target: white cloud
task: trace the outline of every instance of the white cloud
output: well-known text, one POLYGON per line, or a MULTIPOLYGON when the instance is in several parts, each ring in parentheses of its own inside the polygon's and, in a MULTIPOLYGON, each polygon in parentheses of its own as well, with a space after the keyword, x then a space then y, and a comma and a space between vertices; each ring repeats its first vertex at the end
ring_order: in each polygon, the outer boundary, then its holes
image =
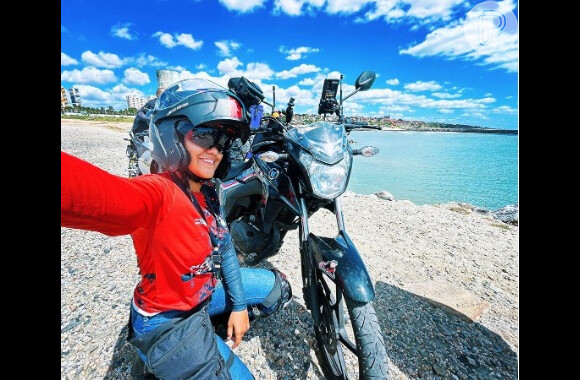
POLYGON ((292 16, 297 16, 302 14, 302 9, 305 4, 306 6, 306 12, 312 12, 316 8, 321 8, 324 4, 326 0, 275 0, 274 5, 274 12, 277 13, 281 11, 286 14, 292 16))
POLYGON ((310 86, 314 85, 315 81, 315 79, 311 78, 306 78, 297 83, 300 85, 309 86, 310 86))
POLYGON ((231 55, 233 50, 235 50, 242 46, 241 45, 241 44, 237 42, 229 40, 220 40, 222 41, 217 41, 215 42, 215 46, 219 48, 218 53, 219 55, 227 57, 231 55))
POLYGON ((61 66, 76 65, 78 64, 78 61, 76 59, 72 58, 66 54, 62 52, 61 53, 61 66))
POLYGON ((191 34, 187 34, 183 33, 176 36, 177 42, 177 44, 182 45, 191 49, 196 50, 200 49, 203 44, 203 41, 195 41, 191 34))
POLYGON ((135 68, 129 68, 124 71, 124 76, 123 83, 131 85, 143 85, 147 84, 151 82, 148 74, 141 71, 135 68))
POLYGON ((325 12, 332 14, 340 13, 345 14, 353 14, 365 9, 367 10, 363 15, 356 18, 354 22, 367 22, 382 18, 388 23, 394 23, 401 22, 404 18, 412 20, 412 29, 417 27, 421 24, 428 24, 434 22, 449 20, 452 16, 455 8, 461 5, 465 6, 464 0, 439 0, 435 1, 431 0, 337 0, 333 1, 329 1, 325 12))
POLYGON ((203 41, 196 41, 191 34, 184 33, 171 35, 171 34, 159 31, 151 35, 154 37, 158 37, 161 44, 168 48, 172 48, 176 46, 180 45, 184 46, 193 50, 197 50, 201 48, 203 44, 203 41))
POLYGON ((117 78, 112 70, 100 70, 94 67, 86 67, 81 70, 76 69, 71 71, 65 71, 61 72, 61 81, 75 83, 88 83, 103 84, 115 82, 117 81, 117 78))
MULTIPOLYGON (((265 63, 253 62, 247 64, 245 70, 237 67, 243 64, 237 57, 228 58, 218 63, 217 68, 220 73, 226 78, 243 76, 252 81, 259 81, 271 78, 274 73, 272 69, 265 63)), ((224 81, 227 85, 227 80, 224 81)))
MULTIPOLYGON (((399 51, 400 54, 408 54, 419 58, 433 56, 439 56, 449 59, 459 59, 473 61, 479 61, 479 65, 488 65, 494 68, 502 68, 509 72, 518 72, 519 41, 517 30, 513 31, 507 29, 502 32, 492 27, 486 29, 493 43, 486 46, 474 44, 480 37, 480 26, 475 22, 470 22, 466 24, 460 24, 437 29, 428 34, 424 41, 399 51)), ((510 3, 505 1, 498 4, 505 8, 510 3)))
POLYGON ((337 13, 344 13, 348 14, 357 12, 361 9, 368 4, 374 3, 374 0, 335 0, 333 1, 329 0, 326 9, 327 12, 332 14, 337 13))
POLYGON ((297 48, 291 49, 286 49, 285 46, 280 46, 279 51, 285 54, 287 54, 286 59, 289 60, 297 60, 303 58, 305 58, 308 54, 317 52, 320 50, 317 48, 315 48, 303 46, 297 48))
POLYGON ((275 74, 276 78, 286 79, 296 77, 303 74, 320 71, 321 69, 311 64, 302 64, 296 67, 295 67, 290 70, 284 70, 275 74))
POLYGON ((343 104, 343 108, 345 115, 352 114, 350 115, 361 114, 365 106, 361 104, 354 101, 348 101, 343 104))
POLYGON ((400 83, 398 79, 396 78, 392 78, 394 79, 390 79, 386 80, 386 84, 391 85, 398 85, 400 83))
POLYGON ((139 67, 142 67, 148 65, 148 66, 157 67, 165 67, 169 64, 167 62, 161 61, 156 57, 151 55, 147 55, 144 53, 142 53, 136 57, 124 60, 126 61, 124 62, 131 63, 132 63, 139 67))
POLYGON ((479 100, 482 103, 493 103, 497 100, 495 98, 491 97, 486 97, 479 100))
POLYGON ((194 67, 198 70, 202 70, 206 68, 206 65, 202 63, 199 64, 194 67))
POLYGON ((112 27, 111 28, 111 34, 114 36, 125 39, 130 40, 134 40, 138 38, 132 34, 129 29, 132 24, 133 23, 125 23, 123 24, 119 24, 112 27))
POLYGON ((463 95, 460 93, 453 94, 447 93, 438 92, 434 92, 430 95, 440 98, 445 99, 451 99, 460 97, 463 95))
POLYGON ((111 53, 100 52, 96 54, 89 50, 81 53, 81 58, 84 63, 88 65, 96 67, 113 68, 117 68, 123 66, 124 62, 118 55, 111 53))
POLYGON ((159 40, 162 45, 168 47, 168 48, 172 48, 177 45, 176 44, 176 43, 171 35, 171 34, 159 31, 155 33, 151 36, 155 37, 159 37, 159 40))
POLYGON ((444 114, 450 114, 454 112, 453 110, 449 109, 439 109, 438 112, 444 114))
MULTIPOLYGON (((302 89, 296 85, 293 85, 287 88, 281 87, 275 84, 276 104, 276 109, 285 109, 291 97, 295 97, 295 113, 317 113, 319 96, 320 94, 317 95, 311 90, 302 89)), ((261 83, 261 87, 264 91, 265 99, 272 104, 273 99, 272 84, 267 84, 261 83)), ((265 105, 263 106, 270 112, 269 106, 265 105)))
POLYGON ((438 90, 442 88, 443 87, 434 81, 425 82, 421 81, 416 81, 418 82, 411 83, 404 86, 404 88, 410 91, 416 92, 423 91, 433 91, 438 90))
POLYGON ((237 57, 232 57, 234 58, 228 58, 218 63, 217 68, 220 73, 227 75, 231 73, 236 71, 238 66, 243 64, 242 63, 237 57))
POLYGON ((83 85, 75 85, 74 87, 79 89, 79 94, 83 103, 85 104, 94 101, 106 101, 111 99, 111 93, 103 90, 99 88, 93 86, 83 85))
POLYGON ((235 11, 242 13, 250 12, 254 10, 255 8, 262 7, 266 0, 219 0, 220 3, 225 6, 228 10, 235 11))
POLYGON ((247 64, 246 70, 244 76, 253 81, 271 78, 274 72, 267 64, 255 62, 247 64))
POLYGON ((476 99, 458 99, 454 100, 442 99, 433 99, 426 96, 402 92, 389 89, 371 89, 364 92, 361 92, 356 95, 356 101, 361 102, 367 102, 381 105, 393 110, 395 106, 404 107, 408 107, 411 111, 415 108, 438 109, 454 109, 481 110, 486 109, 488 104, 495 102, 495 98, 487 97, 476 99))
MULTIPOLYGON (((333 72, 328 72, 324 74, 319 72, 314 78, 308 78, 298 83, 305 86, 311 86, 311 91, 319 97, 321 94, 323 83, 326 78, 330 78, 339 79, 341 73, 337 71, 331 71, 333 72)), ((354 86, 350 86, 343 82, 343 89, 347 89, 344 91, 350 91, 354 90, 354 86)), ((324 69, 323 71, 328 71, 328 69, 324 69)))
POLYGON ((490 110, 494 113, 511 114, 513 114, 514 115, 518 113, 518 110, 508 106, 500 106, 490 110))
POLYGON ((383 112, 388 111, 403 112, 412 110, 410 108, 410 107, 402 105, 391 105, 387 107, 380 107, 380 110, 383 112))
POLYGON ((445 20, 450 18, 453 7, 463 3, 465 0, 439 0, 435 1, 431 0, 408 0, 403 2, 410 6, 406 13, 406 16, 422 19, 427 18, 441 19, 445 20))
POLYGON ((381 0, 376 2, 375 3, 375 8, 368 11, 364 14, 364 18, 359 18, 358 21, 372 21, 378 18, 383 17, 388 21, 395 21, 403 17, 405 13, 402 9, 396 8, 398 1, 396 0, 381 0))

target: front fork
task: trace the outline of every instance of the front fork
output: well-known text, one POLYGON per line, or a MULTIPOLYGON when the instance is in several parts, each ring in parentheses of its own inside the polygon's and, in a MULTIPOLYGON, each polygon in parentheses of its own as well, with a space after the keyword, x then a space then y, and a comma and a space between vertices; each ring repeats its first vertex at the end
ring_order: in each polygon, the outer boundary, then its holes
POLYGON ((313 284, 314 278, 313 279, 314 261, 308 244, 309 226, 308 211, 304 197, 300 197, 300 203, 301 211, 299 227, 300 250, 302 275, 303 283, 303 298, 307 309, 311 311, 311 297, 310 293, 313 288, 313 284))
POLYGON ((319 270, 318 275, 326 275, 334 281, 349 298, 364 303, 372 301, 375 296, 374 286, 360 254, 346 232, 340 198, 334 200, 334 207, 338 230, 338 235, 334 238, 319 237, 309 232, 308 215, 305 199, 301 196, 300 203, 301 207, 300 226, 300 244, 301 264, 303 283, 303 295, 307 309, 311 310, 310 298, 311 292, 317 291, 315 281, 314 271, 319 270))
MULTIPOLYGON (((302 268, 303 290, 303 297, 307 309, 312 310, 311 301, 312 292, 317 292, 317 285, 315 282, 315 268, 318 266, 312 250, 310 248, 309 233, 309 222, 308 209, 306 203, 305 198, 301 196, 299 203, 301 208, 299 236, 300 240, 300 251, 302 268)), ((344 222, 342 214, 342 208, 340 205, 340 198, 335 198, 335 214, 339 231, 344 231, 344 222)))

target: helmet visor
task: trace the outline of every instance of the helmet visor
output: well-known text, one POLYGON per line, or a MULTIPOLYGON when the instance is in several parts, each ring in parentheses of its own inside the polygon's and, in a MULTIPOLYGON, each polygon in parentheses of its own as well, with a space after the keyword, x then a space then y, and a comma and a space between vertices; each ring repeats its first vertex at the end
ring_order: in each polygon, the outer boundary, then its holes
POLYGON ((226 133, 219 129, 203 126, 205 127, 195 127, 185 134, 185 138, 194 144, 204 149, 210 149, 214 146, 221 153, 230 149, 233 143, 233 139, 226 133))
POLYGON ((227 89, 209 80, 201 78, 190 78, 175 83, 165 90, 157 99, 155 109, 164 109, 176 106, 178 104, 185 99, 190 96, 198 93, 202 93, 208 91, 226 91, 227 89))

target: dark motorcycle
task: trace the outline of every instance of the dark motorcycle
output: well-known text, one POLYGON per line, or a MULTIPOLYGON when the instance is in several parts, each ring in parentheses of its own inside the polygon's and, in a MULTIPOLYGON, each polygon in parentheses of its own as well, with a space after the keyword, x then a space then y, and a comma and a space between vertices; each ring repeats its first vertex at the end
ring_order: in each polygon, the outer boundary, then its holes
POLYGON ((158 172, 158 165, 152 158, 150 153, 149 138, 149 119, 153 109, 142 108, 136 115, 132 128, 129 132, 129 138, 125 138, 123 139, 129 142, 126 149, 126 154, 129 159, 128 166, 128 177, 135 177, 144 174, 154 173, 158 172))
MULTIPOLYGON (((294 98, 282 116, 274 117, 277 112, 272 104, 272 115, 251 120, 253 139, 245 161, 234 163, 227 177, 218 183, 218 192, 223 214, 228 224, 242 265, 253 266, 278 252, 288 231, 298 229, 304 301, 312 315, 320 363, 327 379, 386 379, 388 371, 385 345, 373 304, 375 293, 372 280, 358 251, 346 232, 340 197, 346 190, 351 172, 352 160, 355 155, 372 156, 379 150, 371 145, 355 150, 347 138, 352 129, 379 127, 346 123, 343 114, 343 101, 359 91, 365 91, 371 87, 376 76, 374 72, 365 71, 357 78, 354 92, 342 99, 342 78, 325 80, 318 113, 324 115, 324 120, 305 125, 291 126, 294 98), (334 238, 317 236, 309 231, 309 218, 320 209, 330 210, 336 217, 338 233, 334 238), (358 373, 349 372, 346 362, 358 362, 358 373), (326 121, 326 113, 338 115, 338 122, 326 121), (340 101, 335 100, 340 84, 340 101)), ((230 79, 229 87, 255 107, 261 102, 266 103, 260 89, 242 77, 230 79)))

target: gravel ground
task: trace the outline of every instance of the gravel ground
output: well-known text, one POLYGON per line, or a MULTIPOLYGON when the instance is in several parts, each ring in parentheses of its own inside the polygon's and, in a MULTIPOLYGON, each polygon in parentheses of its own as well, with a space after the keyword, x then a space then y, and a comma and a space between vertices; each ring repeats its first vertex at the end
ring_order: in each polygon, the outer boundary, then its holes
MULTIPOLYGON (((468 212, 451 205, 416 205, 408 201, 388 201, 374 195, 365 196, 347 192, 342 198, 347 230, 362 256, 374 282, 376 292, 375 307, 384 336, 389 358, 390 379, 518 379, 519 319, 519 264, 518 227, 499 222, 488 216, 468 212)), ((128 311, 133 289, 139 279, 131 238, 127 236, 110 238, 99 233, 61 228, 61 379, 128 379, 134 350, 126 341, 128 311)), ((235 352, 249 367, 257 379, 323 379, 316 355, 314 333, 311 320, 302 298, 297 231, 289 231, 280 252, 261 266, 268 268, 274 266, 286 273, 293 286, 294 298, 289 307, 277 315, 255 321, 235 352)), ((61 120, 61 149, 86 160, 114 174, 126 176, 125 140, 131 123, 107 123, 61 120)), ((312 219, 311 231, 324 236, 335 236, 336 229, 333 215, 320 210, 312 219)))

